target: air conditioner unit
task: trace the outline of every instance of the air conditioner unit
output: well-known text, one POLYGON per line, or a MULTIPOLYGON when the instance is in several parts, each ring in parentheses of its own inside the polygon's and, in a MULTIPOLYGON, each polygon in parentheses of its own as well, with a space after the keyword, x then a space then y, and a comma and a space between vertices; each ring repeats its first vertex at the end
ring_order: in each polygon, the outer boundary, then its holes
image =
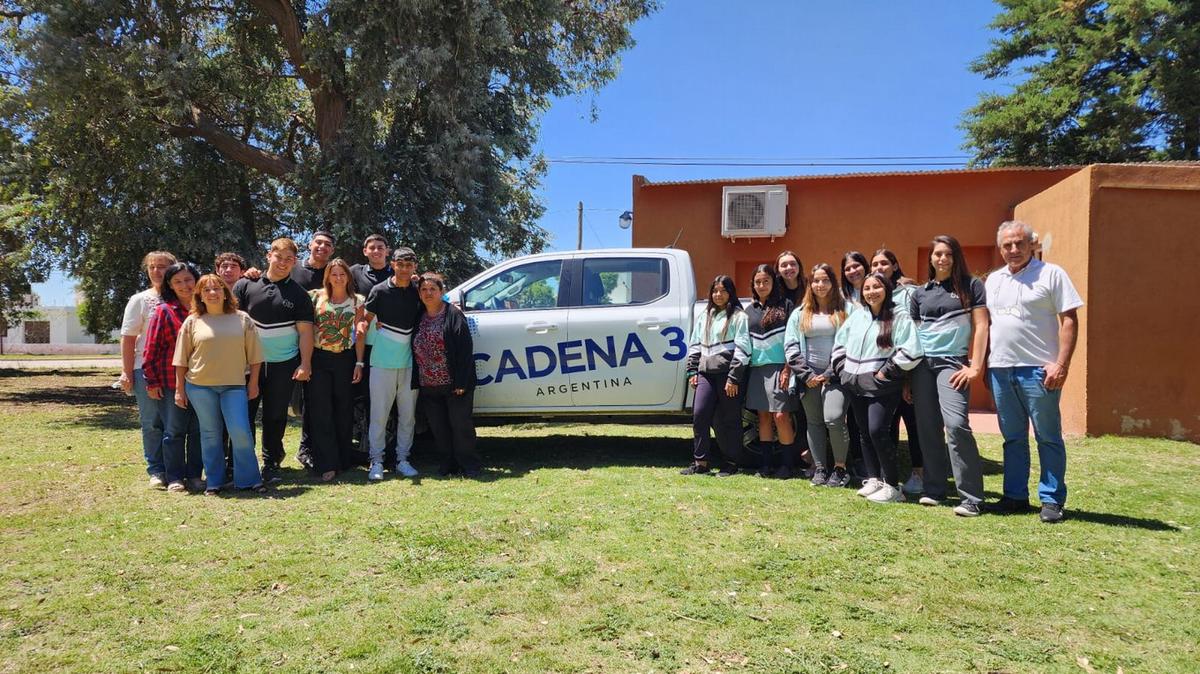
POLYGON ((759 186, 723 186, 722 236, 733 239, 782 236, 786 230, 786 210, 788 199, 786 185, 761 185, 759 186))

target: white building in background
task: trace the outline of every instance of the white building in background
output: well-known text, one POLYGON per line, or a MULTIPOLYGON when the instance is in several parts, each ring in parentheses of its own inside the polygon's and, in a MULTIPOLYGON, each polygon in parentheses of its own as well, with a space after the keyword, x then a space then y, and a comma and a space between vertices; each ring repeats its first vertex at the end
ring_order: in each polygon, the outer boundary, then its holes
POLYGON ((77 308, 80 298, 76 292, 76 306, 43 306, 38 295, 33 295, 32 309, 38 315, 30 320, 10 325, 5 334, 0 334, 0 345, 3 353, 42 354, 119 354, 119 344, 97 344, 96 339, 85 331, 79 319, 77 308))

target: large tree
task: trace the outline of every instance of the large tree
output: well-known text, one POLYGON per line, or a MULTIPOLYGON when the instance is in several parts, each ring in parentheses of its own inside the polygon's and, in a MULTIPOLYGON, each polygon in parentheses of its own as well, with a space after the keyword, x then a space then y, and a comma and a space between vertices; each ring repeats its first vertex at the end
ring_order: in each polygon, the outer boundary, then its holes
POLYGON ((1043 165, 1135 161, 1155 159, 1200 160, 1200 1, 1188 0, 997 0, 1003 9, 990 26, 1001 33, 990 50, 971 65, 971 69, 989 79, 1021 79, 1008 93, 987 93, 965 114, 966 148, 974 153, 974 163, 985 165, 1043 165))
POLYGON ((542 248, 546 234, 535 223, 544 210, 535 193, 546 166, 534 149, 538 117, 554 98, 595 90, 616 75, 619 53, 631 45, 630 25, 653 9, 654 0, 150 0, 0 0, 0 16, 7 17, 0 44, 0 67, 9 102, 0 120, 33 159, 26 204, 42 261, 63 265, 82 282, 87 301, 84 319, 93 332, 116 326, 121 301, 143 281, 133 271, 145 250, 162 248, 204 263, 218 250, 238 250, 260 260, 263 244, 274 236, 330 228, 340 237, 339 252, 354 256, 364 235, 377 230, 420 251, 424 265, 460 278, 479 269, 488 259, 542 248))

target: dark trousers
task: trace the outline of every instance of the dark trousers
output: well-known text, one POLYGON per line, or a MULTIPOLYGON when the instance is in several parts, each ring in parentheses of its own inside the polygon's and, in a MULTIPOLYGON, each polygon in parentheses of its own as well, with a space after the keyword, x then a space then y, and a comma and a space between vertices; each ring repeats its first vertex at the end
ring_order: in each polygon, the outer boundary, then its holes
POLYGON ((731 397, 726 395, 724 389, 727 379, 726 375, 715 375, 699 374, 693 404, 694 462, 710 462, 710 427, 716 436, 718 445, 726 463, 736 466, 741 458, 742 432, 742 411, 743 399, 741 395, 731 397))
POLYGON ((900 396, 899 392, 880 397, 869 397, 856 395, 852 397, 851 404, 860 434, 863 459, 868 477, 879 479, 894 487, 898 485, 898 475, 895 453, 895 445, 892 441, 890 430, 892 421, 900 396))
POLYGON ((418 399, 418 406, 422 411, 441 455, 440 472, 447 474, 455 472, 474 474, 481 470, 482 462, 477 450, 477 441, 473 418, 473 391, 468 391, 461 395, 455 395, 449 385, 433 387, 421 387, 418 399))
POLYGON ((353 424, 353 377, 355 358, 354 352, 349 349, 336 353, 317 348, 313 350, 311 379, 305 385, 305 425, 309 431, 309 446, 314 470, 321 472, 343 470, 353 465, 352 450, 353 424))
POLYGON ((174 404, 174 391, 165 387, 161 389, 164 399, 171 401, 166 413, 162 447, 162 451, 167 483, 189 479, 199 478, 203 468, 199 426, 194 408, 189 404, 188 408, 181 408, 174 404))
POLYGON ((900 422, 903 418, 908 437, 908 447, 910 455, 911 468, 923 468, 923 456, 920 443, 918 425, 914 405, 906 401, 901 397, 898 403, 896 411, 893 416, 890 432, 893 445, 898 447, 900 422))
POLYGON ((288 410, 294 386, 292 376, 301 359, 297 356, 286 361, 262 364, 259 374, 259 396, 247 402, 252 431, 258 409, 262 406, 262 432, 261 449, 264 465, 279 465, 286 455, 283 446, 283 439, 287 422, 288 410))

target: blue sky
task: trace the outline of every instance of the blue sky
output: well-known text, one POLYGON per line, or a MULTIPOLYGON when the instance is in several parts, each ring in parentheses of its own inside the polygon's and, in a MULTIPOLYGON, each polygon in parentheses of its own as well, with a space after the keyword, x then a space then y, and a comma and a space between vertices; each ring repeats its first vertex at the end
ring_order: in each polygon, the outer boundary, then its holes
MULTIPOLYGON (((987 25, 999 9, 988 0, 920 0, 900 3, 875 0, 831 3, 808 0, 663 0, 660 11, 634 26, 635 47, 623 55, 621 74, 598 94, 558 100, 542 118, 540 149, 551 160, 573 157, 702 157, 783 160, 891 156, 962 156, 963 134, 956 124, 981 92, 1001 87, 967 71, 968 63, 986 51, 992 34, 987 25), (593 101, 600 117, 590 120, 593 101)), ((551 249, 573 249, 576 244, 576 203, 585 202, 584 248, 630 246, 630 231, 618 228, 618 215, 631 207, 631 176, 636 173, 658 180, 895 170, 890 167, 818 167, 650 166, 552 163, 541 192, 547 211, 541 223, 551 235, 551 249)), ((70 286, 60 276, 34 287, 46 304, 70 304, 70 286)))

